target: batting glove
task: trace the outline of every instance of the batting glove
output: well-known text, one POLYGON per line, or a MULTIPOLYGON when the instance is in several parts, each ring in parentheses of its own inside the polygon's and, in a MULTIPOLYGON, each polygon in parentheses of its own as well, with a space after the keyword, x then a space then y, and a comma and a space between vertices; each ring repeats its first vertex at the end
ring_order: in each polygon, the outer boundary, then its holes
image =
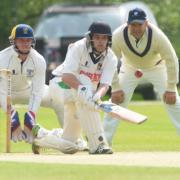
POLYGON ((28 143, 32 144, 32 143, 34 139, 32 132, 32 129, 35 125, 36 124, 35 119, 35 113, 31 111, 27 112, 26 112, 24 116, 24 131, 26 135, 26 137, 25 141, 28 143))
POLYGON ((13 109, 12 111, 11 109, 11 139, 15 142, 21 141, 25 139, 26 137, 20 125, 19 116, 17 111, 13 109))
POLYGON ((78 97, 81 102, 85 104, 87 104, 90 99, 92 99, 93 93, 91 86, 85 85, 79 85, 78 90, 78 97))
POLYGON ((93 97, 88 99, 88 100, 86 104, 88 107, 89 108, 93 110, 97 110, 98 108, 97 102, 99 101, 101 96, 97 93, 95 93, 93 97))

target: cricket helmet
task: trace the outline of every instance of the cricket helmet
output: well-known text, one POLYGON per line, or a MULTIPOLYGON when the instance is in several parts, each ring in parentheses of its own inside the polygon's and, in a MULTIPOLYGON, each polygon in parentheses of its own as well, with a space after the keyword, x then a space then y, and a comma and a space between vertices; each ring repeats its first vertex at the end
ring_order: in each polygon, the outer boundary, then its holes
POLYGON ((108 45, 111 46, 112 42, 112 33, 111 28, 107 23, 101 22, 93 22, 90 26, 87 33, 85 34, 88 35, 89 35, 90 39, 91 40, 92 40, 93 34, 98 34, 107 35, 109 38, 108 45))
POLYGON ((28 38, 33 40, 32 45, 33 48, 35 44, 35 42, 34 33, 32 27, 26 24, 19 24, 15 26, 14 26, 11 32, 11 35, 9 37, 10 44, 14 45, 14 41, 15 39, 24 38, 28 38))

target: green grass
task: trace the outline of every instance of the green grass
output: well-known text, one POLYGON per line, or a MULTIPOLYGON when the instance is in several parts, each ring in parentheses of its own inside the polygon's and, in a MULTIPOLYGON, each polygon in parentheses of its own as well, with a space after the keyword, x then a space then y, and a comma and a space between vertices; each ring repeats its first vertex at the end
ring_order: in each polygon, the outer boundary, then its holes
POLYGON ((112 180, 153 180, 179 180, 180 177, 179 168, 164 168, 142 167, 111 166, 83 165, 71 165, 49 164, 44 164, 22 163, 8 163, 0 162, 0 168, 1 172, 0 175, 0 179, 5 180, 41 180, 39 179, 46 180, 101 180, 99 179, 107 180, 111 179, 112 180))
MULTIPOLYGON (((79 165, 51 164, 22 163, 8 162, 0 162, 0 179, 7 180, 34 180, 38 179, 49 180, 63 179, 70 180, 92 180, 100 179, 107 180, 105 179, 118 180, 156 180, 179 180, 180 178, 179 168, 140 167, 122 166, 79 165)), ((128 107, 133 110, 148 116, 148 121, 141 125, 136 125, 125 122, 121 122, 113 141, 113 148, 116 152, 120 151, 124 151, 128 152, 133 151, 180 151, 180 139, 174 127, 168 117, 161 103, 157 102, 142 103, 144 104, 138 103, 130 103, 132 104, 128 107)), ((37 116, 38 122, 47 128, 51 129, 54 127, 60 127, 53 111, 45 108, 41 108, 37 116)), ((0 114, 0 152, 5 152, 5 116, 2 111, 0 114)), ((24 143, 11 143, 12 147, 12 152, 31 152, 31 145, 24 143)), ((20 113, 22 124, 23 115, 26 110, 26 107, 16 107, 20 113)))
POLYGON ((129 108, 140 113, 144 114, 148 116, 148 120, 143 124, 139 125, 135 125, 124 122, 121 122, 119 126, 113 142, 113 146, 116 151, 180 151, 180 138, 176 132, 176 130, 168 116, 162 104, 153 102, 153 103, 149 102, 151 103, 144 103, 137 105, 132 103, 129 108))
MULTIPOLYGON (((175 128, 171 122, 161 103, 157 102, 153 102, 145 103, 141 102, 139 103, 131 103, 129 108, 140 113, 144 114, 148 116, 148 120, 144 124, 138 125, 131 124, 126 122, 121 122, 115 135, 113 142, 113 149, 116 151, 180 151, 180 139, 176 132, 175 128)), ((51 109, 41 108, 37 116, 38 122, 46 128, 50 129, 54 128, 59 127, 59 124, 54 113, 51 109)), ((0 112, 0 152, 5 152, 5 117, 3 112, 0 112)), ((11 143, 13 152, 31 152, 31 147, 29 144, 23 143, 11 143)), ((23 115, 26 110, 26 107, 22 106, 16 108, 20 113, 21 124, 23 124, 23 115)))

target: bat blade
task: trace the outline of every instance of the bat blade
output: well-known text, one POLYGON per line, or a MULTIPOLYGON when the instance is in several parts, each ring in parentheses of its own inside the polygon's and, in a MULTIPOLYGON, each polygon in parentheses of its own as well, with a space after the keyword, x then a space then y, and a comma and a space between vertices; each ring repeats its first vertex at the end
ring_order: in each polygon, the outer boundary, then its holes
POLYGON ((147 116, 141 114, 128 109, 115 104, 110 102, 104 101, 106 102, 98 102, 98 107, 100 110, 109 114, 113 117, 114 117, 120 120, 128 121, 128 122, 136 124, 140 124, 147 120, 147 116))

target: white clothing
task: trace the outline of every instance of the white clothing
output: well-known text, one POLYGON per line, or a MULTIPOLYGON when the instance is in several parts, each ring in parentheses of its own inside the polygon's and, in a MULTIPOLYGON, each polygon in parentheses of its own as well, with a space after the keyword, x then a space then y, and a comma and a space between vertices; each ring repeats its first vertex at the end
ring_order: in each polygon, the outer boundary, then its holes
POLYGON ((122 60, 122 64, 131 66, 136 69, 148 69, 152 68, 158 64, 161 63, 165 63, 167 68, 167 85, 166 89, 170 91, 175 91, 175 88, 178 81, 179 73, 178 59, 174 49, 165 34, 156 26, 150 23, 148 23, 148 27, 141 39, 140 39, 137 44, 137 41, 130 33, 126 24, 123 25, 116 29, 113 34, 112 41, 112 48, 118 58, 122 57, 121 60, 122 60))
MULTIPOLYGON (((0 52, 0 69, 7 69, 11 71, 12 73, 12 80, 11 78, 12 85, 11 92, 12 98, 13 98, 15 102, 17 98, 21 101, 20 102, 29 97, 29 103, 28 111, 38 112, 37 111, 40 105, 43 92, 43 90, 45 83, 45 79, 46 63, 44 59, 37 51, 32 48, 31 49, 29 54, 28 55, 26 60, 22 63, 22 62, 18 57, 18 53, 14 50, 13 46, 10 46, 0 52)), ((7 95, 6 86, 6 80, 2 77, 0 80, 0 89, 1 103, 4 110, 6 110, 6 93, 7 95)))
POLYGON ((90 55, 88 54, 92 51, 91 47, 87 47, 86 40, 86 38, 83 39, 69 46, 65 61, 61 67, 59 71, 59 74, 64 73, 70 73, 74 75, 79 79, 79 74, 83 74, 89 77, 91 80, 94 86, 93 86, 95 91, 99 82, 103 84, 111 85, 111 83, 117 64, 117 60, 114 54, 110 48, 108 48, 107 53, 105 52, 104 51, 103 56, 95 65, 91 59, 90 55))
MULTIPOLYGON (((82 84, 87 84, 91 86, 93 85, 94 91, 96 91, 99 82, 104 84, 111 85, 112 79, 117 66, 117 60, 115 56, 110 48, 107 49, 107 52, 104 52, 103 55, 97 63, 93 63, 93 62, 89 54, 92 51, 90 47, 87 46, 86 38, 85 38, 69 46, 67 54, 65 61, 61 66, 57 67, 53 74, 57 76, 57 81, 60 81, 60 76, 64 73, 70 73, 76 76, 82 84), (85 76, 84 80, 81 81, 81 76, 85 76)), ((79 101, 77 97, 77 92, 76 90, 62 84, 62 82, 59 82, 60 88, 60 94, 63 94, 64 97, 64 123, 63 130, 62 139, 68 142, 75 143, 80 136, 81 130, 81 126, 87 136, 89 144, 90 152, 94 152, 97 148, 99 144, 103 142, 107 144, 105 139, 104 132, 101 121, 99 113, 95 111, 90 109, 79 101), (61 91, 63 88, 63 93, 61 91)), ((68 151, 65 153, 69 153, 68 151)))
MULTIPOLYGON (((112 85, 112 92, 119 90, 123 90, 125 94, 125 99, 120 105, 124 107, 127 107, 130 101, 134 91, 137 86, 141 81, 145 80, 153 85, 156 90, 159 94, 162 100, 163 94, 167 91, 176 92, 176 103, 173 105, 164 104, 170 116, 172 121, 177 129, 177 130, 180 135, 180 99, 177 90, 176 84, 178 81, 178 60, 175 52, 172 46, 166 36, 158 28, 153 25, 148 24, 152 31, 152 36, 150 37, 146 31, 139 43, 139 47, 135 47, 135 37, 134 40, 132 36, 128 31, 128 37, 124 38, 124 30, 127 25, 122 25, 114 32, 113 37, 113 49, 116 55, 119 57, 122 55, 122 66, 120 70, 119 76, 114 77, 114 82, 112 85), (149 50, 146 51, 146 53, 142 54, 143 50, 147 48, 148 44, 147 41, 151 42, 149 45, 149 50), (137 77, 136 73, 139 69, 142 73, 142 77, 137 77), (126 42, 128 38, 131 46, 126 42)), ((119 123, 119 121, 107 115, 104 120, 104 126, 106 137, 110 145, 112 143, 112 139, 115 132, 119 123)))

